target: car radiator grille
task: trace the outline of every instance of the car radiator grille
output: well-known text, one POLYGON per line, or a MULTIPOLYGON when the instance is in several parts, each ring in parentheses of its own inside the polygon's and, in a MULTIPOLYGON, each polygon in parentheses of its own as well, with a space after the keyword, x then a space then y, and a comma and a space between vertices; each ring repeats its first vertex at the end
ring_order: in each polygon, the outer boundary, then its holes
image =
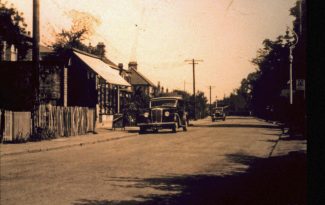
POLYGON ((162 110, 160 109, 154 109, 156 110, 152 110, 151 113, 152 122, 154 123, 158 123, 162 122, 162 110))

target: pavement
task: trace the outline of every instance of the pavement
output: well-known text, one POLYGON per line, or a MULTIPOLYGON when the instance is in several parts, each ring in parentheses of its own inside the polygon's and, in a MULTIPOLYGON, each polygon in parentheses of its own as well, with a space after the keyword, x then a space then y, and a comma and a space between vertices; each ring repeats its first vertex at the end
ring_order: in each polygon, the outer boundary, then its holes
POLYGON ((100 143, 123 138, 134 137, 138 135, 137 130, 139 128, 133 127, 129 127, 124 130, 118 128, 114 130, 110 129, 98 129, 96 134, 91 133, 84 135, 65 137, 61 137, 54 139, 50 140, 46 140, 35 142, 30 142, 17 144, 11 143, 0 144, 0 157, 10 155, 17 155, 22 154, 39 152, 46 151, 61 149, 78 146, 83 146, 91 144, 100 143))
MULTIPOLYGON (((35 142, 30 142, 18 144, 9 143, 5 144, 0 144, 0 157, 11 155, 15 155, 31 153, 47 151, 79 146, 85 146, 87 145, 105 142, 133 137, 138 137, 138 127, 127 127, 124 129, 118 128, 114 130, 110 129, 97 129, 97 134, 90 133, 86 135, 63 137, 51 140, 47 140, 35 142)), ((292 139, 289 135, 282 133, 279 137, 269 157, 285 155, 298 150, 306 153, 306 147, 307 139, 292 139)), ((203 119, 189 122, 193 126, 207 123, 207 121, 203 119)), ((269 124, 275 124, 274 122, 269 124)))

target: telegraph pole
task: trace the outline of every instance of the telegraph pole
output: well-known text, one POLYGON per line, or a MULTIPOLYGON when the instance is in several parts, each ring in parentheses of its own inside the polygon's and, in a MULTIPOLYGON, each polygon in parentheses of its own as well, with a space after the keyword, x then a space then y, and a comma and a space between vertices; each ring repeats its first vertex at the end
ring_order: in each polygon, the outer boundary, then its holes
POLYGON ((210 110, 209 108, 210 112, 210 116, 212 112, 212 108, 211 97, 211 89, 216 86, 211 86, 210 84, 209 88, 210 94, 210 108, 209 106, 210 110))
POLYGON ((35 70, 34 75, 35 73, 34 83, 35 87, 34 88, 35 101, 34 105, 32 125, 33 127, 33 132, 35 132, 36 125, 35 124, 36 117, 35 115, 38 109, 39 103, 39 69, 40 65, 39 58, 39 46, 40 38, 39 19, 39 11, 40 9, 39 0, 33 0, 33 43, 32 56, 33 66, 35 70))
POLYGON ((192 64, 193 70, 193 88, 194 104, 194 119, 197 120, 196 113, 196 100, 195 85, 195 64, 198 64, 198 62, 203 62, 203 60, 197 60, 194 59, 190 60, 185 60, 185 62, 191 62, 188 64, 192 64))

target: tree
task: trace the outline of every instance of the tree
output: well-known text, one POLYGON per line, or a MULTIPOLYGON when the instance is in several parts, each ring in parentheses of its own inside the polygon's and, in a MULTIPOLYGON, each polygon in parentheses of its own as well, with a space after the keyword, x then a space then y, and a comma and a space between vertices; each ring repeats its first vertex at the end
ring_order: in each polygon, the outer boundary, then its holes
MULTIPOLYGON (((256 66, 256 72, 249 74, 247 78, 243 80, 241 86, 238 90, 237 94, 243 96, 246 100, 248 102, 249 108, 253 109, 257 116, 265 118, 269 118, 270 114, 269 110, 273 110, 272 117, 278 120, 284 120, 286 115, 289 115, 288 111, 289 107, 288 100, 281 96, 281 90, 288 88, 289 72, 289 63, 288 59, 289 55, 289 47, 283 45, 285 38, 282 34, 273 41, 269 39, 265 39, 263 42, 263 47, 257 51, 257 57, 252 60, 252 64, 256 66)), ((294 7, 290 9, 290 14, 296 17, 293 23, 295 32, 299 35, 299 42, 293 51, 294 58, 293 67, 297 68, 295 71, 294 76, 304 78, 305 76, 306 61, 305 44, 305 18, 300 18, 305 16, 305 0, 299 0, 294 7), (302 3, 302 8, 300 11, 300 3, 302 3)), ((304 108, 297 108, 298 111, 304 108)))
POLYGON ((89 40, 91 36, 95 33, 95 27, 101 23, 100 19, 97 18, 91 14, 86 12, 82 12, 74 10, 71 10, 68 15, 72 20, 72 24, 69 30, 64 29, 59 33, 55 33, 55 41, 51 45, 56 52, 56 53, 60 54, 64 56, 66 51, 72 48, 74 48, 99 56, 104 57, 105 53, 105 47, 104 43, 98 43, 97 47, 87 46, 84 42, 85 40, 89 40))
POLYGON ((126 118, 131 118, 136 119, 136 117, 141 110, 146 109, 149 105, 149 101, 150 97, 141 89, 139 87, 137 90, 136 88, 132 94, 131 99, 126 105, 123 111, 123 115, 124 114, 126 118))
MULTIPOLYGON (((12 3, 10 7, 8 7, 7 2, 3 3, 4 2, 0 0, 0 42, 5 41, 10 45, 15 45, 19 52, 18 53, 18 59, 24 59, 30 46, 27 41, 27 37, 28 38, 26 29, 27 25, 24 20, 23 15, 23 13, 18 11, 16 8, 15 9, 12 3)), ((0 50, 1 54, 2 50, 0 50)))
POLYGON ((188 92, 181 90, 177 90, 177 89, 172 91, 171 95, 177 96, 181 96, 184 102, 185 108, 189 113, 188 113, 190 118, 194 118, 194 111, 193 113, 194 106, 193 101, 191 97, 191 93, 190 95, 188 92))
MULTIPOLYGON (((190 119, 194 119, 194 96, 185 91, 181 90, 173 90, 172 92, 168 94, 162 95, 160 96, 181 96, 183 99, 185 106, 186 110, 188 111, 189 117, 190 119)), ((207 105, 208 100, 204 95, 204 93, 200 91, 198 91, 196 95, 196 105, 197 117, 202 118, 206 117, 208 114, 208 103, 207 105)))
MULTIPOLYGON (((268 118, 272 117, 273 120, 277 120, 288 121, 287 116, 290 115, 288 101, 289 100, 280 95, 282 90, 288 88, 289 72, 289 48, 283 45, 285 38, 282 34, 273 41, 269 39, 265 39, 263 42, 263 47, 257 51, 257 56, 251 61, 254 66, 256 66, 256 71, 250 74, 244 79, 243 79, 239 88, 234 90, 229 97, 223 99, 219 104, 228 105, 230 110, 238 111, 248 109, 253 110, 256 115, 263 118, 268 118)), ((306 59, 305 43, 306 29, 306 18, 304 18, 306 10, 305 5, 305 0, 299 0, 293 8, 290 9, 290 14, 296 17, 293 23, 295 32, 299 35, 299 41, 296 47, 293 51, 294 58, 293 67, 298 68, 294 71, 296 76, 305 79, 306 59), (302 8, 300 11, 300 3, 302 8)), ((304 110, 303 101, 302 99, 295 104, 297 112, 304 110)), ((300 113, 298 117, 296 113, 294 119, 303 118, 304 113, 300 113)), ((301 120, 300 124, 304 122, 301 120)))
POLYGON ((280 36, 274 41, 267 39, 263 41, 264 48, 258 51, 258 55, 252 62, 257 68, 258 73, 255 77, 251 84, 252 89, 251 98, 251 107, 258 116, 263 117, 267 117, 268 114, 266 108, 269 107, 276 107, 279 102, 280 98, 281 90, 287 86, 287 82, 289 78, 288 65, 288 52, 287 48, 283 46, 282 41, 283 43, 284 37, 280 36))
POLYGON ((204 118, 208 116, 209 112, 208 108, 209 108, 208 104, 208 100, 206 96, 205 97, 204 92, 198 91, 196 95, 196 102, 197 102, 196 106, 197 110, 197 114, 199 118, 204 118))

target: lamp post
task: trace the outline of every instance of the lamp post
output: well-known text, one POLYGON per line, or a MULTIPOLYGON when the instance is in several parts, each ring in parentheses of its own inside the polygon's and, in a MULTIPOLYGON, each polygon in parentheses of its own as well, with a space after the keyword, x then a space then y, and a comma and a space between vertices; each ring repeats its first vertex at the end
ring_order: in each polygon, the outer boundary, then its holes
POLYGON ((286 39, 286 44, 289 48, 289 59, 290 69, 289 73, 290 81, 289 79, 290 87, 290 105, 294 104, 293 103, 293 90, 292 73, 292 67, 293 57, 292 52, 298 42, 298 36, 291 28, 290 31, 295 35, 291 36, 289 36, 289 27, 287 27, 287 29, 286 34, 284 38, 286 39), (292 36, 294 39, 292 42, 292 36))

